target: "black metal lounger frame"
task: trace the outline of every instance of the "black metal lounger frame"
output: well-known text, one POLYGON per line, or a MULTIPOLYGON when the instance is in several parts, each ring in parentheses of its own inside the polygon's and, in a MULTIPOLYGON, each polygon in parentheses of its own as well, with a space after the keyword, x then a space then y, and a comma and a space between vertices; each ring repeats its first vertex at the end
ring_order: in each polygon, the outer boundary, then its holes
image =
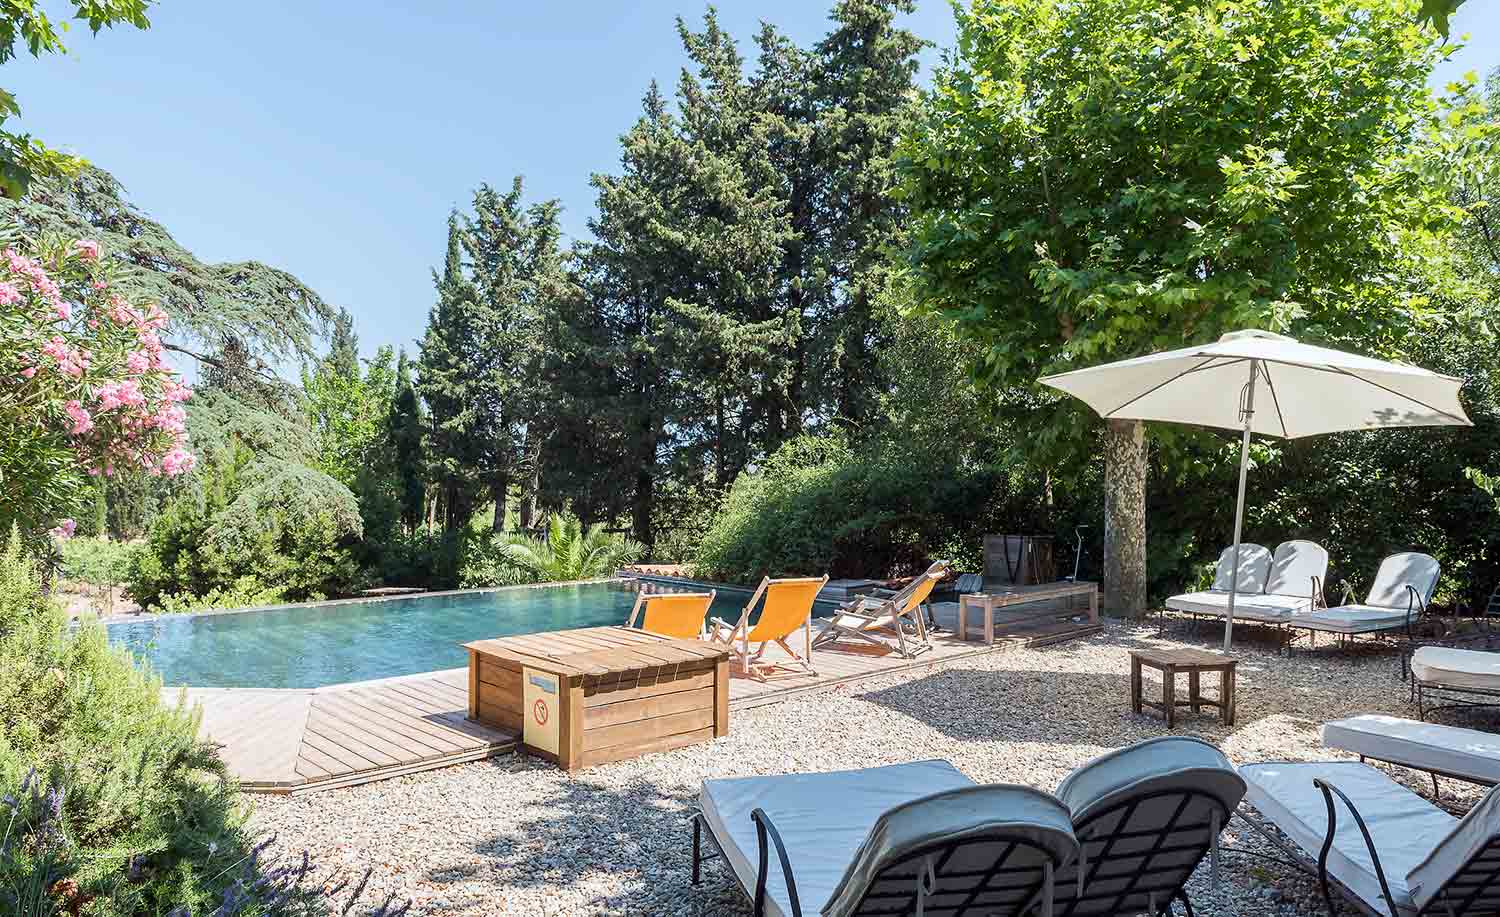
MULTIPOLYGON (((1096 813, 1074 828, 1081 844, 1104 842, 1101 854, 1087 857, 1083 896, 1060 894, 1054 906, 1055 917, 1073 917, 1090 902, 1113 899, 1111 909, 1102 912, 1085 909, 1082 913, 1114 913, 1128 896, 1161 894, 1157 915, 1171 915, 1173 902, 1181 902, 1187 917, 1196 917, 1184 885, 1211 848, 1213 841, 1211 822, 1182 823, 1182 817, 1194 799, 1202 796, 1221 809, 1224 825, 1234 816, 1217 796, 1200 791, 1174 788, 1131 797, 1096 813), (1151 799, 1180 795, 1181 801, 1171 818, 1159 828, 1148 830, 1117 830, 1102 834, 1089 834, 1090 826, 1122 809, 1130 810, 1119 820, 1122 825, 1128 824, 1135 809, 1151 799), (1154 868, 1156 857, 1197 850, 1190 867, 1175 866, 1154 868), (1152 838, 1151 849, 1110 857, 1110 849, 1118 842, 1152 838), (1176 832, 1202 830, 1209 841, 1200 845, 1167 845, 1168 839, 1176 832), (1114 893, 1088 894, 1087 889, 1095 882, 1130 877, 1132 881, 1123 889, 1114 893), (1117 860, 1140 860, 1140 866, 1132 872, 1100 875, 1102 868, 1117 860), (1167 871, 1183 870, 1181 882, 1156 885, 1141 885, 1152 876, 1167 871)), ((744 889, 751 898, 754 917, 763 917, 769 841, 778 853, 795 917, 801 917, 802 912, 791 867, 778 831, 761 809, 751 812, 757 831, 759 864, 755 889, 744 889)), ((699 884, 702 862, 725 857, 721 847, 701 811, 693 815, 692 884, 699 884), (702 850, 702 838, 705 832, 717 852, 705 855, 702 850)), ((974 892, 976 896, 987 887, 983 882, 974 892)), ((1008 870, 992 870, 987 879, 1008 870)), ((1059 879, 1059 888, 1065 888, 1063 880, 1059 879)))
MULTIPOLYGON (((785 878, 792 917, 804 917, 791 865, 779 833, 769 817, 762 809, 756 808, 750 813, 757 832, 758 858, 757 879, 755 889, 744 888, 752 902, 752 914, 756 917, 764 917, 770 847, 775 848, 785 878)), ((1034 867, 1007 867, 1002 865, 1017 847, 1029 847, 1046 853, 1039 847, 1021 838, 1009 838, 1010 847, 991 869, 973 875, 982 876, 982 881, 970 892, 970 901, 957 907, 954 917, 963 917, 972 911, 973 917, 994 912, 994 904, 976 904, 973 900, 986 891, 1014 891, 1022 886, 997 886, 991 883, 1011 873, 1036 871, 1034 867)), ((693 885, 699 884, 702 861, 724 858, 723 848, 700 810, 693 815, 693 885), (704 857, 701 845, 705 832, 718 852, 704 857)), ((978 842, 978 838, 970 837, 962 840, 939 843, 911 851, 909 856, 914 857, 940 852, 946 857, 964 845, 978 842)), ((1042 889, 1038 884, 1022 900, 1029 902, 1022 910, 1030 910, 1040 898, 1042 889)), ((916 894, 914 890, 912 900, 905 909, 897 908, 892 914, 913 913, 916 894)), ((1061 863, 1053 862, 1054 870, 1060 869, 1061 863)), ((996 840, 998 835, 984 838, 996 840)), ((946 905, 939 910, 950 910, 946 905)))
POLYGON ((1055 903, 1055 917, 1073 917, 1077 914, 1105 914, 1132 913, 1118 910, 1128 897, 1135 895, 1161 896, 1157 914, 1170 914, 1173 901, 1181 902, 1188 917, 1195 917, 1184 884, 1210 850, 1214 840, 1211 821, 1183 823, 1184 814, 1194 798, 1205 798, 1220 809, 1222 817, 1220 825, 1227 824, 1233 814, 1218 796, 1198 790, 1173 788, 1129 797, 1075 825, 1075 833, 1081 845, 1104 842, 1100 854, 1086 856, 1085 894, 1069 898, 1066 880, 1058 879, 1060 892, 1055 903), (1152 799, 1179 796, 1181 801, 1171 817, 1159 828, 1143 830, 1115 830, 1108 833, 1092 834, 1089 829, 1101 819, 1126 809, 1119 825, 1129 825, 1136 809, 1152 799), (1189 867, 1177 866, 1154 867, 1157 857, 1196 850, 1189 867), (1168 839, 1175 833, 1202 830, 1209 841, 1203 844, 1167 844, 1168 839), (1097 881, 1108 881, 1130 877, 1130 882, 1118 892, 1089 894, 1088 889, 1097 881), (1111 849, 1120 841, 1134 841, 1150 838, 1153 845, 1144 851, 1134 847, 1130 853, 1111 857, 1111 849), (1108 863, 1120 860, 1141 861, 1138 869, 1100 876, 1101 869, 1108 863), (1151 876, 1185 869, 1180 882, 1144 886, 1151 876), (1087 908, 1087 903, 1112 899, 1112 904, 1103 912, 1087 908))
MULTIPOLYGON (((1290 865, 1317 879, 1330 917, 1337 917, 1332 891, 1337 890, 1342 898, 1368 917, 1399 917, 1379 855, 1365 821, 1350 798, 1330 782, 1321 778, 1314 778, 1314 783, 1324 795, 1329 828, 1316 860, 1284 837, 1276 827, 1246 803, 1235 814, 1286 856, 1290 865), (1359 830, 1374 867, 1388 915, 1377 910, 1327 871, 1327 862, 1337 830, 1337 810, 1335 795, 1347 808, 1359 830)), ((1469 917, 1465 909, 1476 899, 1488 892, 1500 893, 1500 837, 1492 837, 1444 886, 1419 913, 1417 917, 1469 917), (1456 905, 1449 895, 1456 889, 1468 892, 1456 905)), ((1500 913, 1492 909, 1475 913, 1473 917, 1500 913)))

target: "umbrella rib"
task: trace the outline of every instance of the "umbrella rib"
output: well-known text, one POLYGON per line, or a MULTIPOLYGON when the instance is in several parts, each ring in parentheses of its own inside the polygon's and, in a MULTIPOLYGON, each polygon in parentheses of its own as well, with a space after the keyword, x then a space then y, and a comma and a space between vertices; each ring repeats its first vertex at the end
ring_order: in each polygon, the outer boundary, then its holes
POLYGON ((1472 426, 1472 422, 1436 407, 1416 398, 1350 371, 1332 367, 1322 370, 1353 378, 1421 406, 1442 416, 1458 422, 1463 425, 1472 426))
POLYGON ((1113 409, 1101 415, 1105 418, 1109 418, 1130 405, 1152 394, 1161 388, 1191 373, 1204 368, 1214 361, 1215 357, 1209 356, 1202 362, 1193 367, 1186 369, 1150 388, 1140 393, 1113 409))
POLYGON ((1287 429, 1274 384, 1269 371, 1269 367, 1263 364, 1261 370, 1267 384, 1278 417, 1278 421, 1283 431, 1283 438, 1292 439, 1287 429))

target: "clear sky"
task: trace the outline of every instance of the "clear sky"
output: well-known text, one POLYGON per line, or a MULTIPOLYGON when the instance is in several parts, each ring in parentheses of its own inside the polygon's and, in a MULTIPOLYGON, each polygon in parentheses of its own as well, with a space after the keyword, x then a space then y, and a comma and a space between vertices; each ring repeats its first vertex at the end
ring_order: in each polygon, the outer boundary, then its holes
MULTIPOLYGON (((36 60, 23 56, 6 66, 0 84, 19 95, 23 128, 54 146, 78 153, 118 176, 135 202, 206 262, 255 259, 289 270, 331 302, 352 310, 366 356, 382 343, 415 348, 433 298, 430 270, 442 258, 446 217, 481 182, 505 186, 516 173, 526 177, 528 197, 561 199, 565 232, 581 236, 594 206, 589 174, 618 167, 618 137, 633 123, 651 78, 670 89, 684 63, 673 17, 698 21, 706 5, 692 0, 616 0, 499 4, 468 0, 367 4, 271 0, 250 5, 197 0, 165 0, 153 11, 150 31, 69 32, 70 55, 36 60)), ((750 56, 759 21, 768 20, 806 46, 828 31, 823 0, 719 0, 720 20, 750 56)), ((1455 33, 1470 32, 1470 42, 1436 78, 1500 66, 1500 1, 1468 0, 1457 15, 1455 33)), ((921 0, 904 25, 943 48, 952 44, 954 24, 947 0, 921 0)))

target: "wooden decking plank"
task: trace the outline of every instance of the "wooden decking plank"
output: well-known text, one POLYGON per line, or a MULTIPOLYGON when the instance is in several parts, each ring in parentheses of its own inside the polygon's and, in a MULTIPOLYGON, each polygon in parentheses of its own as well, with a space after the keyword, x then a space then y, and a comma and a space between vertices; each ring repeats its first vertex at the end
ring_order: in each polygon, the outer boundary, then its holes
POLYGON ((309 749, 314 749, 340 764, 339 770, 358 771, 380 766, 382 762, 366 757, 358 752, 344 748, 334 741, 311 730, 304 733, 301 752, 305 755, 309 749))
POLYGON ((309 717, 308 732, 326 741, 379 765, 395 765, 409 755, 409 750, 399 746, 394 746, 385 740, 367 731, 353 727, 314 707, 309 717))
POLYGON ((420 705, 415 700, 393 692, 384 695, 379 699, 394 710, 398 710, 412 718, 466 736, 489 742, 489 736, 494 734, 495 730, 465 720, 466 711, 446 714, 435 711, 429 707, 420 705))
POLYGON ((403 717, 374 716, 334 696, 333 700, 323 700, 322 712, 326 715, 335 718, 351 727, 385 739, 389 743, 403 747, 423 758, 455 752, 468 746, 450 737, 430 735, 414 727, 403 717))
POLYGON ((443 725, 431 723, 424 718, 379 702, 373 703, 351 695, 338 695, 337 706, 351 717, 358 717, 361 721, 374 720, 381 722, 390 730, 411 736, 413 740, 429 746, 436 743, 448 751, 458 751, 472 743, 467 736, 456 735, 443 725))

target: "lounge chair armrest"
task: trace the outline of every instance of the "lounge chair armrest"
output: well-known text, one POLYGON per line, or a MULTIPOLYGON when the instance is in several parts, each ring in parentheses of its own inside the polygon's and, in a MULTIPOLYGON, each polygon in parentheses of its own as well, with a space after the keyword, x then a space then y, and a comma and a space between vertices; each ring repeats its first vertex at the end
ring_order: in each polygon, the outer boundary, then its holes
POLYGON ((750 813, 756 827, 758 851, 758 870, 753 902, 753 917, 764 917, 766 886, 768 871, 768 854, 767 837, 774 843, 786 883, 791 910, 791 917, 802 917, 799 898, 790 862, 779 833, 765 812, 758 807, 750 813))
POLYGON ((1324 593, 1324 589, 1323 578, 1315 575, 1311 577, 1311 604, 1313 611, 1322 608, 1327 608, 1326 599, 1324 593))
POLYGON ((1327 859, 1335 838, 1337 829, 1337 819, 1334 795, 1338 796, 1352 815, 1365 843, 1379 881, 1382 894, 1392 917, 1400 917, 1391 892, 1372 837, 1364 820, 1351 799, 1341 790, 1323 778, 1314 778, 1314 785, 1322 791, 1327 809, 1328 832, 1318 858, 1318 875, 1325 901, 1331 914, 1335 912, 1328 886, 1327 859))
POLYGON ((1347 579, 1341 579, 1340 583, 1342 588, 1342 596, 1340 604, 1345 606, 1355 604, 1355 596, 1354 589, 1347 579))
POLYGON ((1409 583, 1404 583, 1404 588, 1408 598, 1408 606, 1406 618, 1406 625, 1409 641, 1413 639, 1412 626, 1414 617, 1424 613, 1426 609, 1425 603, 1416 587, 1409 583))

